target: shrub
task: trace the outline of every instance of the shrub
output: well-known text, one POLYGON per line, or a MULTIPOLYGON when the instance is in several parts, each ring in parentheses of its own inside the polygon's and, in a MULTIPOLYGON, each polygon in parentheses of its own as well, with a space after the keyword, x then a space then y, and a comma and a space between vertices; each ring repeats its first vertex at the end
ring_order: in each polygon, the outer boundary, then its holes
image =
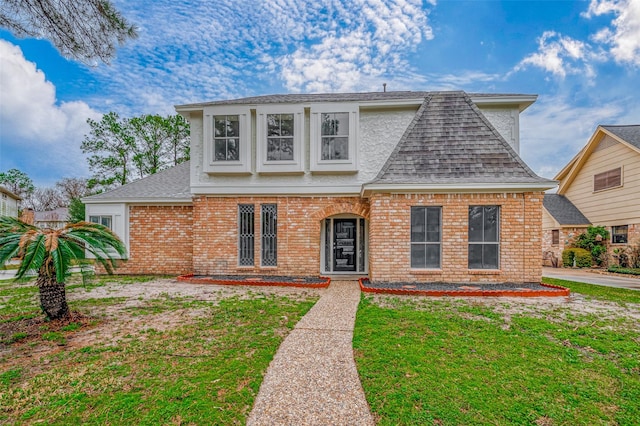
POLYGON ((591 253, 592 259, 596 264, 601 265, 605 264, 607 260, 606 247, 606 243, 609 239, 610 233, 602 226, 589 226, 586 232, 579 235, 574 242, 575 247, 587 250, 591 253))
POLYGON ((567 248, 562 253, 563 267, 573 267, 575 262, 575 266, 580 267, 591 267, 592 263, 592 256, 590 252, 584 249, 580 248, 567 248))
POLYGON ((640 275, 640 268, 626 268, 615 265, 613 265, 608 268, 608 272, 612 272, 616 273, 632 275, 640 275))

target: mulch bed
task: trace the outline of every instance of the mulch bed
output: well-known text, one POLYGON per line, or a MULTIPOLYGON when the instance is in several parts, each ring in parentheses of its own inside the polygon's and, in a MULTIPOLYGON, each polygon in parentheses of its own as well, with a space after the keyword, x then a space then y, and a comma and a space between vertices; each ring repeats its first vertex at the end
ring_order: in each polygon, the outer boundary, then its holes
POLYGON ((238 285, 265 286, 280 286, 310 288, 325 288, 329 286, 331 280, 327 277, 306 277, 284 276, 255 276, 233 275, 199 275, 190 274, 177 277, 178 281, 200 284, 238 285))
POLYGON ((495 284, 475 283, 456 283, 434 282, 425 283, 405 282, 372 282, 367 278, 361 278, 359 281, 362 292, 405 295, 444 296, 454 296, 467 297, 471 296, 508 297, 550 297, 569 296, 570 292, 567 288, 553 285, 538 283, 499 283, 495 284))

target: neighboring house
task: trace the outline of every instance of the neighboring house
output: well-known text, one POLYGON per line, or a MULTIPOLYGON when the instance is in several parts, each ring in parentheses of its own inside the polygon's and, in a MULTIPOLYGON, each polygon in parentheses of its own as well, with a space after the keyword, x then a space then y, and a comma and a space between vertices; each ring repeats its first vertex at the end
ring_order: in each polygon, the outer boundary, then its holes
POLYGON ((22 198, 7 189, 6 187, 0 186, 0 215, 14 217, 18 218, 19 203, 22 198))
POLYGON ((34 212, 34 224, 41 228, 62 229, 68 222, 69 217, 69 213, 68 208, 64 207, 60 207, 50 211, 34 212))
POLYGON ((107 223, 125 241, 129 255, 119 273, 193 273, 197 275, 368 275, 374 281, 539 282, 543 192, 556 184, 533 173, 519 157, 519 114, 536 100, 536 96, 473 94, 461 92, 382 92, 345 94, 275 95, 179 106, 175 109, 191 123, 191 161, 106 193, 85 198, 87 219, 107 223))
POLYGON ((600 125, 586 145, 558 174, 555 178, 559 183, 557 194, 547 194, 544 199, 543 230, 543 253, 552 252, 559 256, 563 249, 571 244, 574 237, 585 231, 588 225, 605 226, 610 232, 609 249, 623 248, 630 244, 640 244, 640 125, 624 125, 620 126, 600 125))

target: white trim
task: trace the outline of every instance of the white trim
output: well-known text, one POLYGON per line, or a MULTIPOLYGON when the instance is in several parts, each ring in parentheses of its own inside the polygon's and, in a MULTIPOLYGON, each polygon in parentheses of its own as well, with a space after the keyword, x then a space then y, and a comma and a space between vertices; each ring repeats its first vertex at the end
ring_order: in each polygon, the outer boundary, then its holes
POLYGON ((224 106, 206 107, 203 112, 203 171, 210 174, 223 173, 251 173, 251 116, 249 107, 228 105, 224 106), (239 123, 239 148, 240 152, 238 161, 214 161, 214 140, 213 117, 223 115, 238 115, 239 123))
POLYGON ((464 184, 366 184, 362 186, 361 196, 367 197, 376 192, 400 193, 415 192, 450 193, 478 193, 511 192, 543 191, 556 187, 550 183, 468 183, 464 184))
POLYGON ((265 106, 260 106, 256 108, 256 135, 257 153, 256 168, 258 173, 300 173, 304 172, 303 156, 304 118, 304 108, 300 105, 269 105, 265 106), (293 160, 281 161, 271 161, 267 160, 267 114, 292 114, 294 118, 294 131, 293 141, 294 151, 293 160))
POLYGON ((80 199, 85 204, 118 204, 141 205, 152 205, 156 204, 161 205, 192 205, 192 199, 176 199, 154 198, 147 198, 142 197, 134 199, 128 198, 121 198, 99 199, 94 200, 88 199, 80 199))
POLYGON ((301 196, 306 194, 311 195, 347 195, 360 196, 361 188, 361 184, 347 185, 317 186, 301 185, 246 185, 238 184, 236 185, 227 185, 223 187, 213 187, 205 185, 192 185, 191 190, 194 195, 259 195, 280 195, 301 196))

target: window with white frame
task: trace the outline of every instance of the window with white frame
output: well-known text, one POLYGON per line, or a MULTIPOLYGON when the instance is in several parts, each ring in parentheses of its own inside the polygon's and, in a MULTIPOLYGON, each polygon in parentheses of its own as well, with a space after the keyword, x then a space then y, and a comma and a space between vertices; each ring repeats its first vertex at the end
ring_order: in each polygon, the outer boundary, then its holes
POLYGON ((499 206, 469 206, 469 212, 468 235, 469 242, 468 251, 468 265, 469 269, 499 269, 500 234, 499 227, 500 210, 499 206))
POLYGON ((240 149, 239 136, 240 132, 238 115, 218 115, 213 116, 214 144, 213 162, 226 161, 239 161, 240 157, 240 149))
POLYGON ((612 230, 611 234, 612 238, 612 243, 617 244, 626 244, 628 241, 628 225, 623 225, 619 226, 612 226, 612 230))
POLYGON ((358 104, 331 104, 318 104, 311 107, 310 117, 311 171, 316 172, 357 172, 357 150, 358 104))
POLYGON ((441 207, 425 207, 415 206, 411 208, 411 268, 430 269, 437 269, 441 267, 441 207))
POLYGON ((249 173, 251 169, 251 151, 250 140, 251 128, 250 111, 248 107, 242 106, 227 105, 206 107, 204 111, 204 151, 203 155, 204 161, 203 170, 208 173, 249 173))
POLYGON ((112 216, 110 215, 104 215, 96 216, 98 215, 94 216, 90 216, 89 218, 89 222, 100 224, 106 227, 111 230, 113 230, 112 225, 112 216))
POLYGON ((302 106, 282 106, 271 105, 256 108, 257 121, 256 135, 257 151, 257 171, 261 173, 280 173, 303 172, 303 146, 302 142, 304 129, 304 110, 302 106))

